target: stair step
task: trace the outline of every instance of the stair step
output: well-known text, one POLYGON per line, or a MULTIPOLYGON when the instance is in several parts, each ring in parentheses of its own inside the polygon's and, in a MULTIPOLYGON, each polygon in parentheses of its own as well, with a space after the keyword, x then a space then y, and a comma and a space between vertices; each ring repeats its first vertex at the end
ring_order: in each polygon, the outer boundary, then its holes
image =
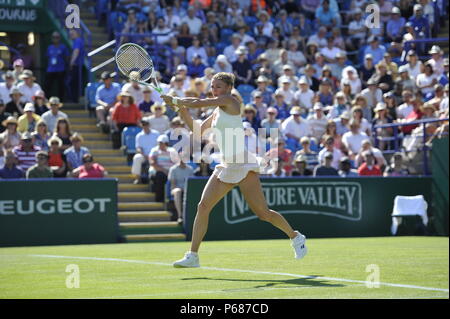
MULTIPOLYGON (((118 166, 106 166, 107 171, 110 173, 129 173, 131 171, 131 167, 130 166, 122 165, 118 166)), ((95 152, 94 155, 95 157, 95 152)))
POLYGON ((110 178, 114 178, 118 179, 119 183, 130 183, 134 181, 135 180, 135 176, 131 174, 119 174, 115 173, 113 174, 109 174, 108 177, 110 178))
POLYGON ((108 135, 101 132, 91 132, 83 134, 83 137, 88 140, 100 140, 109 141, 109 137, 108 135))
POLYGON ((139 242, 158 241, 185 241, 186 239, 186 235, 182 233, 176 233, 174 234, 146 234, 128 235, 124 236, 127 242, 139 242))
POLYGON ((143 211, 160 210, 164 209, 164 203, 160 202, 136 202, 128 203, 130 202, 124 203, 120 203, 119 201, 118 206, 118 210, 121 211, 143 211))
MULTIPOLYGON (((149 191, 149 185, 147 184, 140 184, 134 185, 136 184, 129 184, 126 183, 122 184, 118 184, 118 188, 119 192, 140 192, 149 191)), ((108 168, 107 169, 108 171, 108 168)))
POLYGON ((154 201, 155 194, 154 193, 146 192, 119 192, 118 195, 118 200, 121 202, 127 202, 134 201, 132 202, 139 201, 146 201, 144 200, 150 201, 154 201))
POLYGON ((69 118, 71 125, 82 124, 96 125, 96 120, 95 118, 83 117, 71 117, 69 118))
POLYGON ((107 157, 105 156, 123 157, 123 152, 119 150, 116 150, 107 148, 110 142, 109 141, 105 141, 105 144, 106 142, 105 148, 95 148, 89 147, 90 150, 93 155, 103 156, 107 157))
POLYGON ((175 221, 176 222, 123 222, 119 224, 120 232, 123 235, 137 235, 152 234, 183 233, 183 229, 182 225, 175 221))
POLYGON ((103 163, 108 163, 112 164, 112 163, 120 165, 126 165, 127 163, 125 158, 121 157, 115 157, 101 156, 97 156, 96 159, 96 161, 103 163))
POLYGON ((65 103, 64 104, 63 110, 65 113, 65 110, 79 110, 84 109, 84 103, 77 103, 67 102, 65 103))
POLYGON ((164 221, 166 222, 171 220, 172 214, 167 211, 125 211, 121 212, 118 212, 119 221, 122 222, 149 222, 164 221))
POLYGON ((69 117, 74 116, 83 116, 83 115, 87 116, 89 115, 87 111, 83 109, 78 109, 80 110, 74 109, 66 109, 68 110, 64 110, 64 114, 65 112, 69 117))
POLYGON ((77 123, 70 126, 74 129, 82 129, 86 130, 88 129, 97 131, 99 130, 96 126, 95 124, 83 123, 77 123))

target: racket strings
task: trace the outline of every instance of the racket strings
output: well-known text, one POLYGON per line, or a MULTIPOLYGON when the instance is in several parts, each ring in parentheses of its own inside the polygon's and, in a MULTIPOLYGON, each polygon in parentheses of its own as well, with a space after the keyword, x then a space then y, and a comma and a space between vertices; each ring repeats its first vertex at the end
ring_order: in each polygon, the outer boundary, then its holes
POLYGON ((141 81, 146 81, 152 76, 153 70, 153 64, 151 60, 146 53, 142 52, 142 50, 137 47, 131 45, 124 48, 117 54, 116 59, 117 64, 121 72, 129 78, 130 73, 134 71, 139 73, 141 81))

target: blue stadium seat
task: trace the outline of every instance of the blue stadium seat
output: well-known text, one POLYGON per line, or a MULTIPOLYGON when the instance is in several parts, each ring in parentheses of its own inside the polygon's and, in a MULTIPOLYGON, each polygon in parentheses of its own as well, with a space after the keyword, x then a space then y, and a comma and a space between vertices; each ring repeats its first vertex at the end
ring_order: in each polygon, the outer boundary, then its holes
POLYGON ((217 55, 222 54, 224 50, 229 44, 228 44, 224 42, 220 42, 216 44, 216 51, 217 55))
POLYGON ((237 87, 238 92, 241 94, 241 95, 244 101, 244 104, 247 104, 251 102, 251 92, 256 89, 255 88, 254 86, 246 84, 242 84, 237 87))
POLYGON ((170 191, 171 189, 171 184, 169 179, 168 179, 165 185, 165 193, 166 201, 173 201, 174 199, 174 198, 170 191))
POLYGON ((127 19, 127 15, 125 13, 117 11, 114 11, 110 13, 109 20, 109 25, 111 26, 111 30, 113 33, 116 32, 120 32, 123 30, 124 26, 125 23, 127 19))
POLYGON ((208 58, 208 65, 212 67, 214 65, 216 58, 217 57, 211 56, 209 57, 208 58))
POLYGON ((259 21, 257 17, 251 16, 245 16, 244 19, 244 21, 249 28, 252 29, 253 29, 253 28, 258 21, 259 21))
POLYGON ((195 170, 198 166, 198 164, 194 162, 188 162, 190 163, 186 163, 193 168, 195 170))
POLYGON ((125 152, 127 154, 132 154, 136 153, 135 138, 138 133, 142 130, 142 128, 137 126, 131 126, 125 128, 122 133, 121 140, 122 138, 122 145, 126 147, 125 152))
POLYGON ((86 97, 85 101, 86 109, 95 109, 97 105, 96 101, 95 100, 96 92, 98 88, 102 83, 100 82, 90 82, 92 83, 88 83, 85 89, 85 97, 86 97))

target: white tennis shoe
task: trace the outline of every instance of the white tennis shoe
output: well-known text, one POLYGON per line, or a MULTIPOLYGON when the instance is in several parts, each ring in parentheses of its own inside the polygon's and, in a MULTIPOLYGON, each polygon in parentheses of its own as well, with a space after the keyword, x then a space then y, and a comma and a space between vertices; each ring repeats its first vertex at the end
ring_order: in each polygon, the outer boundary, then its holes
POLYGON ((307 248, 305 243, 306 241, 306 237, 299 232, 298 231, 294 231, 298 234, 297 235, 294 239, 290 240, 293 242, 291 244, 294 249, 295 253, 295 258, 298 259, 302 259, 307 253, 307 248))
POLYGON ((184 258, 181 259, 174 262, 173 265, 176 268, 189 268, 200 267, 198 254, 195 254, 191 252, 186 252, 184 258))

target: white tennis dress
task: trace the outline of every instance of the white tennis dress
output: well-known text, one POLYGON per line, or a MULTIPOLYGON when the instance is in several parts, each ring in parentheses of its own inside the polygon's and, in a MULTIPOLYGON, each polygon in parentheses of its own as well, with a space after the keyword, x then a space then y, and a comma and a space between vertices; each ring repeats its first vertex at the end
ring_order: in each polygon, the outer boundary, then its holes
POLYGON ((214 134, 214 139, 217 144, 221 154, 221 163, 216 165, 213 174, 217 176, 222 181, 228 183, 238 183, 247 176, 248 171, 254 171, 260 173, 260 159, 253 153, 248 151, 244 146, 244 138, 243 134, 244 130, 241 115, 232 115, 217 107, 214 111, 211 127, 217 130, 214 134), (241 130, 242 135, 234 133, 241 130))

